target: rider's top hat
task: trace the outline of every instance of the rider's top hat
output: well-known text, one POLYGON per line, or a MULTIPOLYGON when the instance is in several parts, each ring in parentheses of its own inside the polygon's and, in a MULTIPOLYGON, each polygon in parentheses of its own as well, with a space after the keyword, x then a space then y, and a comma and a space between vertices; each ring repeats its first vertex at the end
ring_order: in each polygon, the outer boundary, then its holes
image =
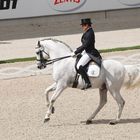
POLYGON ((79 25, 87 24, 91 25, 92 23, 90 18, 84 18, 86 19, 81 19, 81 24, 79 25))

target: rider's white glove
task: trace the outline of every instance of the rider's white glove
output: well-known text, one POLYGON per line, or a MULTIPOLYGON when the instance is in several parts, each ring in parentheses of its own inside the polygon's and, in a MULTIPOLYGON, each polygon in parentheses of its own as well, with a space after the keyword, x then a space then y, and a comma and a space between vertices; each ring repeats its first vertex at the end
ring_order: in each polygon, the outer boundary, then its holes
POLYGON ((73 51, 70 55, 71 57, 75 57, 76 55, 73 51))

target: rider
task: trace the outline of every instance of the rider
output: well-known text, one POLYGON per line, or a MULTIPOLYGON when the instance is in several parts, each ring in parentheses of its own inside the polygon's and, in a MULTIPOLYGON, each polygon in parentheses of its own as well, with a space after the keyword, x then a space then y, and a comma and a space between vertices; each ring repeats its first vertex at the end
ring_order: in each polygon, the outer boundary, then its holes
POLYGON ((85 66, 92 60, 96 63, 101 67, 101 60, 102 58, 100 54, 96 48, 95 50, 95 35, 93 30, 91 26, 92 23, 90 18, 85 18, 87 19, 81 19, 81 25, 84 32, 82 37, 81 39, 82 45, 75 50, 75 51, 70 55, 74 57, 75 55, 83 53, 82 54, 82 56, 77 64, 77 66, 76 67, 80 75, 81 73, 82 77, 85 81, 85 87, 82 89, 86 89, 91 87, 91 84, 85 68, 84 66, 85 66))

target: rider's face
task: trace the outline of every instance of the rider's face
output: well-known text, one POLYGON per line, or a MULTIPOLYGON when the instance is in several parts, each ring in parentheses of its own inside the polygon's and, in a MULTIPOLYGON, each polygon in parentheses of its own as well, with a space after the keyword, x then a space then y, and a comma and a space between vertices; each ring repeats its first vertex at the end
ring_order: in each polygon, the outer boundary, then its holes
POLYGON ((84 32, 86 32, 89 27, 89 25, 87 24, 83 24, 81 25, 84 32))

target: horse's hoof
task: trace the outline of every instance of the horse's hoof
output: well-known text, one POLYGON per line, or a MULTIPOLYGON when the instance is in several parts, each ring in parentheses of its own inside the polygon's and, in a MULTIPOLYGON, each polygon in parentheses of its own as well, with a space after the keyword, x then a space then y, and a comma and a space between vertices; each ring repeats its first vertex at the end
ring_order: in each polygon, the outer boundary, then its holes
POLYGON ((49 118, 45 118, 44 121, 44 123, 46 123, 51 119, 49 118))
POLYGON ((86 123, 87 125, 92 124, 92 120, 87 120, 86 123))
POLYGON ((115 125, 119 122, 115 120, 114 121, 110 121, 109 124, 111 125, 115 125))
POLYGON ((53 108, 52 106, 51 113, 54 114, 55 110, 54 106, 53 108))

